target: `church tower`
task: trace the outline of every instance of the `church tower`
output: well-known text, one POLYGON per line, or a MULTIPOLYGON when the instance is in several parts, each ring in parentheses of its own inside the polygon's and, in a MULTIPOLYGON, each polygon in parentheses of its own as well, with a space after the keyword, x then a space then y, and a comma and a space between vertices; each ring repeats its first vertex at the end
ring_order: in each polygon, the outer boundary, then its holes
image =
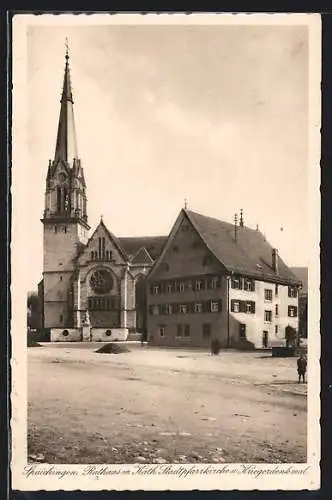
POLYGON ((89 228, 87 214, 87 208, 86 187, 83 170, 77 151, 72 93, 70 75, 68 46, 65 57, 65 67, 59 119, 54 159, 49 161, 46 179, 45 206, 42 221, 44 228, 43 252, 44 256, 43 271, 44 305, 44 328, 61 328, 70 327, 73 322, 71 309, 72 297, 72 282, 75 272, 75 260, 81 249, 87 242, 89 228))

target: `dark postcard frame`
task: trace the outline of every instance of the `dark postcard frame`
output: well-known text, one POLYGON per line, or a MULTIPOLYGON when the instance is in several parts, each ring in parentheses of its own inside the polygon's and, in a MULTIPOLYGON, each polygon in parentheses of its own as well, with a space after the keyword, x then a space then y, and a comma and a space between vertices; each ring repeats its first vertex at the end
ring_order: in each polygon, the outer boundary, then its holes
POLYGON ((223 2, 223 5, 211 1, 209 5, 201 3, 201 8, 192 9, 193 4, 180 6, 174 2, 159 5, 152 9, 148 2, 142 2, 135 7, 129 2, 120 2, 109 4, 95 0, 93 5, 94 11, 87 9, 83 11, 84 3, 70 0, 54 2, 45 2, 35 0, 28 2, 11 2, 11 5, 2 5, 0 30, 1 40, 1 94, 8 97, 0 100, 1 110, 1 133, 0 150, 1 158, 0 205, 1 237, 0 250, 0 313, 1 317, 0 350, 0 379, 1 383, 0 398, 0 490, 1 498, 48 500, 105 499, 130 498, 134 499, 171 497, 175 499, 194 498, 218 498, 230 500, 261 498, 272 500, 278 498, 293 500, 306 498, 311 499, 329 498, 332 490, 332 455, 331 451, 332 435, 331 425, 332 417, 332 326, 331 313, 332 293, 331 259, 332 253, 332 238, 331 234, 332 208, 331 202, 332 194, 332 13, 319 4, 312 5, 315 9, 300 9, 291 2, 280 2, 277 8, 252 8, 250 12, 321 12, 322 16, 322 143, 321 166, 321 335, 321 439, 322 446, 321 461, 321 489, 316 491, 221 491, 201 492, 197 491, 169 492, 149 492, 145 491, 131 492, 102 491, 90 492, 75 491, 71 492, 24 492, 11 490, 9 465, 10 459, 10 353, 10 247, 11 201, 10 193, 11 183, 11 43, 11 21, 14 13, 40 13, 139 12, 235 12, 249 12, 236 2, 223 2))

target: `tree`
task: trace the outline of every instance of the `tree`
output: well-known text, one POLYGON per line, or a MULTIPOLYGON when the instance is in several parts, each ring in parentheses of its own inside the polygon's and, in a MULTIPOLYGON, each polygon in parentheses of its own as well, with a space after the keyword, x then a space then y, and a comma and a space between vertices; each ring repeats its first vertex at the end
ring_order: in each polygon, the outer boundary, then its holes
POLYGON ((39 318, 40 314, 39 309, 39 300, 37 292, 33 291, 29 291, 27 297, 27 319, 28 327, 31 328, 37 328, 39 324, 39 318))

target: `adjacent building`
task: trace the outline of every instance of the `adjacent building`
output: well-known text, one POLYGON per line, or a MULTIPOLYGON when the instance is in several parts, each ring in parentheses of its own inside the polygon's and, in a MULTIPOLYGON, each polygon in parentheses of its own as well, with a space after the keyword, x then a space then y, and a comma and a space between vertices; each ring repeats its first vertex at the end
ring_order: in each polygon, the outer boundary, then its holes
POLYGON ((291 269, 301 282, 301 286, 299 292, 299 336, 302 338, 307 338, 308 330, 307 324, 308 322, 308 267, 292 267, 291 269))
POLYGON ((279 345, 285 345, 287 338, 297 334, 299 325, 298 310, 298 291, 301 283, 279 256, 277 250, 272 248, 260 231, 245 227, 241 216, 240 225, 234 225, 184 209, 180 213, 173 227, 159 259, 155 262, 147 278, 148 288, 147 294, 148 316, 147 327, 150 342, 157 345, 179 346, 183 345, 200 346, 209 345, 214 338, 219 338, 223 346, 266 348, 279 345))

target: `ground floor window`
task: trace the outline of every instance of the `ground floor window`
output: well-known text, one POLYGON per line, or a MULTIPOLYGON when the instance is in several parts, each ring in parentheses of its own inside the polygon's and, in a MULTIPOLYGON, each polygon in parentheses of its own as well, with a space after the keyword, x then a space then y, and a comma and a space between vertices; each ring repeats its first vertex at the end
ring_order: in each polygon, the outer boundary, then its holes
POLYGON ((288 309, 288 316, 291 317, 297 317, 297 307, 295 306, 289 306, 288 309))
POLYGON ((239 326, 239 336, 241 339, 245 339, 246 337, 246 324, 241 323, 239 326))
POLYGON ((178 324, 180 325, 177 325, 176 330, 176 337, 178 338, 182 337, 182 325, 178 324))
POLYGON ((166 332, 166 328, 165 325, 159 325, 159 333, 160 337, 164 337, 166 332))
POLYGON ((202 327, 202 333, 203 339, 209 339, 211 336, 211 324, 203 324, 202 327))
POLYGON ((264 321, 270 323, 272 322, 272 311, 270 310, 265 310, 264 313, 264 321))
POLYGON ((184 328, 184 336, 186 337, 190 337, 190 325, 186 324, 184 328))

